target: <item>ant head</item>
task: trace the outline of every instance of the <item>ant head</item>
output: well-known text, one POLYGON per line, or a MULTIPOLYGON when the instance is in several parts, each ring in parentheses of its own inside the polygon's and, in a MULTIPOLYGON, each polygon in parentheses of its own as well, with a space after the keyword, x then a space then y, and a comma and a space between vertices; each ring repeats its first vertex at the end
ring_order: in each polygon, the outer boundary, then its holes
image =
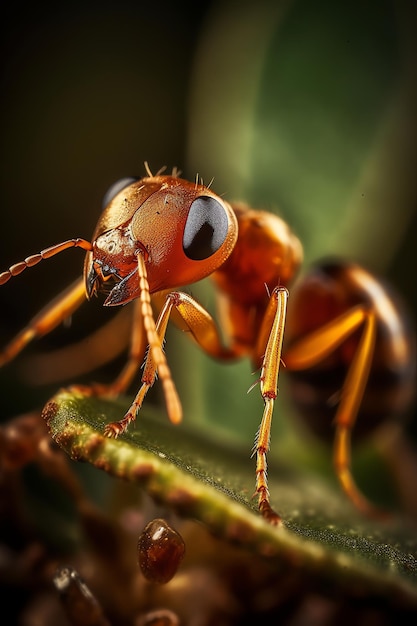
POLYGON ((203 185, 189 182, 174 176, 156 176, 140 179, 124 179, 110 190, 105 198, 107 203, 93 236, 93 250, 87 254, 85 266, 86 289, 89 296, 116 282, 105 303, 109 305, 123 304, 139 296, 140 290, 137 268, 137 254, 143 255, 145 261, 150 293, 175 288, 195 282, 209 275, 224 263, 236 243, 238 226, 231 206, 203 185))

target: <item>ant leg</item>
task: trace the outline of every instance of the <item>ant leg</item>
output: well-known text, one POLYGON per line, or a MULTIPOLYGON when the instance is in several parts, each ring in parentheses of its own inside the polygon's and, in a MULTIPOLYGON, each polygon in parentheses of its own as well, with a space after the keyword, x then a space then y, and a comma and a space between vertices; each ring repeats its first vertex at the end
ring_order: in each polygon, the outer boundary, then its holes
POLYGON ((71 286, 56 298, 38 314, 31 321, 5 348, 0 354, 0 367, 17 356, 29 342, 50 332, 64 320, 70 316, 85 301, 86 297, 83 279, 79 279, 71 286))
POLYGON ((334 443, 334 453, 333 460, 336 473, 345 492, 359 510, 370 516, 385 517, 387 514, 371 504, 363 495, 357 487, 352 475, 350 454, 351 448, 351 434, 365 389, 369 374, 373 354, 376 335, 376 317, 372 312, 366 316, 365 325, 357 350, 348 372, 342 392, 341 400, 335 417, 336 429, 334 443))
MULTIPOLYGON (((277 394, 278 375, 280 363, 288 293, 287 289, 278 287, 274 291, 271 297, 271 303, 265 317, 265 328, 262 336, 269 336, 264 356, 261 377, 261 390, 265 405, 264 413, 256 441, 255 450, 257 456, 256 473, 256 490, 259 500, 259 510, 269 522, 276 525, 280 523, 281 518, 270 506, 266 472, 266 455, 269 447, 270 431, 274 400, 277 394)), ((156 329, 158 340, 162 344, 173 307, 195 340, 206 353, 214 357, 226 359, 236 358, 237 354, 235 350, 223 346, 218 330, 213 319, 206 310, 187 294, 178 291, 169 294, 158 318, 156 329)), ((131 406, 121 421, 106 425, 105 436, 115 437, 124 432, 130 423, 134 421, 148 390, 154 383, 158 367, 153 353, 150 348, 145 364, 141 387, 131 406)), ((166 404, 171 421, 177 421, 170 411, 171 398, 165 393, 166 404)))
POLYGON ((280 524, 282 518, 271 508, 267 480, 267 464, 266 455, 269 449, 271 427, 274 402, 278 392, 278 378, 280 366, 288 297, 288 290, 283 287, 276 287, 271 295, 270 302, 265 315, 260 335, 264 338, 268 332, 268 338, 264 354, 261 372, 260 383, 261 392, 265 405, 262 419, 255 443, 254 450, 256 454, 256 493, 258 497, 258 504, 260 512, 267 521, 274 525, 280 524))
POLYGON ((34 355, 29 357, 23 365, 22 370, 26 380, 33 385, 42 385, 58 383, 64 380, 70 380, 92 371, 111 361, 128 348, 131 335, 131 327, 132 317, 130 307, 124 307, 106 323, 76 343, 44 353, 34 355))
MULTIPOLYGON (((151 350, 149 348, 145 363, 142 378, 141 377, 142 385, 129 409, 121 420, 107 424, 104 430, 105 437, 116 437, 124 432, 132 421, 134 421, 143 403, 145 397, 148 391, 153 385, 156 379, 157 371, 157 367, 151 350)), ((168 298, 158 318, 155 328, 161 345, 164 339, 169 318, 172 307, 168 298)), ((170 397, 165 396, 168 414, 173 423, 180 421, 177 417, 178 414, 176 408, 171 418, 170 407, 170 397)), ((130 373, 134 366, 133 361, 130 367, 129 362, 122 373, 121 378, 126 376, 130 377, 130 373)))
POLYGON ((365 389, 373 356, 376 336, 376 317, 373 311, 369 311, 361 307, 356 307, 338 317, 299 341, 289 349, 284 358, 287 367, 292 370, 301 370, 315 365, 334 350, 350 335, 358 328, 363 327, 362 335, 342 388, 341 399, 335 417, 336 430, 334 442, 334 454, 333 459, 336 474, 344 491, 357 508, 368 516, 381 517, 387 515, 368 501, 359 490, 352 475, 350 454, 351 448, 351 434, 365 389))
MULTIPOLYGON (((268 339, 264 355, 261 376, 261 391, 265 404, 264 414, 256 441, 255 450, 257 456, 256 475, 256 492, 259 498, 259 508, 262 514, 269 522, 277 525, 280 521, 280 516, 274 512, 269 502, 266 472, 266 454, 269 447, 270 430, 274 400, 277 394, 277 385, 288 296, 288 291, 284 288, 276 288, 273 292, 261 334, 268 339)), ((224 347, 214 320, 205 309, 186 293, 175 292, 168 295, 165 305, 161 312, 157 325, 158 331, 162 340, 173 307, 197 343, 206 353, 215 358, 230 359, 236 358, 237 352, 232 348, 224 347)), ((144 383, 132 407, 132 412, 128 412, 130 422, 134 417, 135 412, 139 409, 147 390, 154 382, 156 369, 150 352, 146 362, 143 378, 144 383)))
MULTIPOLYGON (((264 331, 263 336, 269 335, 264 357, 261 375, 261 391, 265 404, 264 413, 256 441, 255 450, 257 456, 256 473, 256 490, 259 500, 259 509, 263 516, 272 524, 280 524, 281 517, 270 506, 266 472, 266 455, 269 447, 270 431, 274 400, 277 395, 277 386, 288 296, 288 290, 278 287, 272 293, 270 306, 265 317, 268 333, 264 331)), ((206 310, 187 294, 180 292, 169 293, 159 316, 155 328, 159 344, 162 345, 173 307, 195 340, 206 353, 214 357, 226 359, 236 358, 237 354, 235 350, 223 346, 218 330, 213 319, 206 310)), ((131 406, 121 421, 108 424, 104 432, 107 437, 116 437, 125 431, 129 424, 134 421, 148 390, 154 384, 158 367, 153 351, 149 349, 142 378, 142 385, 131 406)), ((174 412, 171 405, 172 401, 170 395, 164 390, 168 414, 172 422, 179 422, 174 398, 174 412)))
POLYGON ((179 325, 187 331, 191 334, 193 338, 204 352, 212 357, 227 360, 235 359, 238 356, 235 349, 223 346, 219 331, 213 318, 201 305, 188 294, 183 292, 171 292, 167 297, 169 312, 173 309, 178 313, 180 318, 179 325))
POLYGON ((148 342, 152 360, 157 371, 163 387, 169 418, 172 423, 179 423, 182 418, 182 407, 162 347, 162 337, 165 335, 166 327, 161 329, 161 337, 157 331, 152 309, 144 254, 140 252, 137 255, 140 294, 139 299, 144 326, 148 342))
MULTIPOLYGON (((166 300, 159 315, 156 325, 156 331, 160 345, 163 343, 169 319, 173 308, 178 312, 182 320, 195 339, 204 350, 212 356, 223 358, 231 358, 235 356, 234 352, 222 346, 219 334, 212 318, 200 305, 187 294, 180 292, 174 292, 167 295, 166 300)), ((130 423, 135 420, 136 416, 142 405, 147 392, 153 385, 155 381, 158 367, 153 351, 149 348, 145 364, 142 379, 142 385, 131 406, 121 421, 108 424, 105 428, 105 435, 109 437, 115 437, 124 432, 130 423)), ((164 389, 167 411, 171 422, 176 423, 180 422, 181 416, 178 412, 176 395, 173 399, 168 391, 164 389)))
POLYGON ((116 379, 107 388, 107 392, 113 395, 118 395, 125 392, 132 382, 142 362, 146 347, 146 337, 143 331, 143 321, 140 304, 136 300, 134 307, 134 313, 132 323, 132 331, 129 354, 128 360, 122 371, 116 379))
MULTIPOLYGON (((71 389, 75 391, 79 391, 84 394, 106 397, 115 397, 125 392, 132 382, 142 362, 146 347, 146 336, 143 329, 143 321, 141 311, 141 306, 139 301, 135 301, 133 317, 131 321, 130 346, 128 359, 123 369, 114 381, 108 384, 100 384, 96 383, 87 386, 81 385, 72 385, 71 389)), ((104 327, 100 329, 104 335, 108 329, 104 327)), ((120 348, 118 345, 118 353, 120 348)), ((120 347, 125 347, 125 344, 120 347)))
MULTIPOLYGON (((182 418, 182 407, 162 347, 163 342, 171 308, 166 313, 164 308, 159 317, 158 327, 155 323, 151 303, 144 253, 138 252, 137 257, 140 288, 139 305, 149 349, 142 378, 142 386, 128 411, 122 420, 108 424, 105 428, 104 434, 109 437, 116 437, 125 431, 130 422, 134 421, 148 390, 154 383, 157 371, 162 382, 169 419, 173 423, 179 423, 182 418)), ((128 364, 125 372, 126 378, 130 378, 134 364, 128 364)))

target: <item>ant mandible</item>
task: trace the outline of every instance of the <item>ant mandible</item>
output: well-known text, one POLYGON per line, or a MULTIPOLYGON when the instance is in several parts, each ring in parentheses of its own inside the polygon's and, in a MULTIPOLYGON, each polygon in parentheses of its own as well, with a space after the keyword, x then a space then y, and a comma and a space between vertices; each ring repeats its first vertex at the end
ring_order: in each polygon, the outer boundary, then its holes
POLYGON ((125 367, 112 384, 91 386, 91 394, 116 395, 127 390, 142 362, 144 333, 149 347, 143 371, 141 387, 128 411, 121 420, 107 425, 103 433, 110 438, 119 436, 136 417, 146 395, 158 375, 162 383, 169 419, 176 424, 182 419, 181 405, 162 347, 168 321, 173 310, 201 348, 212 357, 225 360, 248 356, 260 373, 259 384, 264 403, 264 410, 254 448, 256 455, 256 493, 260 512, 271 524, 280 524, 281 518, 271 507, 267 481, 267 461, 272 417, 281 363, 290 371, 296 372, 295 385, 308 413, 319 415, 318 430, 327 416, 328 398, 338 394, 338 404, 334 418, 334 467, 343 489, 356 506, 370 516, 380 512, 362 495, 353 478, 350 465, 351 432, 362 404, 366 413, 365 430, 370 430, 390 415, 401 412, 411 386, 412 350, 401 315, 389 294, 372 275, 357 265, 335 262, 319 265, 300 282, 292 297, 290 314, 287 319, 288 288, 302 260, 302 245, 283 220, 271 213, 255 210, 241 203, 228 203, 198 181, 194 183, 181 179, 175 169, 171 175, 152 174, 146 164, 147 177, 122 179, 107 192, 104 209, 91 241, 74 238, 50 247, 12 266, 0 275, 0 285, 43 260, 74 247, 86 250, 84 276, 40 313, 0 354, 0 365, 10 361, 33 339, 49 332, 74 312, 86 300, 101 291, 108 293, 104 306, 119 306, 134 300, 134 318, 129 357, 125 367), (219 322, 230 338, 228 346, 223 343, 217 326, 208 312, 189 295, 176 289, 208 277, 213 279, 221 299, 219 322), (151 295, 168 291, 156 323, 151 304, 151 295), (284 327, 286 331, 286 348, 283 353, 284 327))

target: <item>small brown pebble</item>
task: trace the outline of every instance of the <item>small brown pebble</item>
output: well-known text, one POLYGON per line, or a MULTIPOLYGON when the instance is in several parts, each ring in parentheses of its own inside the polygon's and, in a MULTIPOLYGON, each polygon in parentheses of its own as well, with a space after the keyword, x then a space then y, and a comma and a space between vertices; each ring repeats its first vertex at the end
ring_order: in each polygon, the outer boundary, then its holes
POLYGON ((169 526, 165 520, 161 519, 153 519, 144 529, 139 538, 137 547, 138 561, 140 567, 143 574, 149 581, 161 584, 169 582, 176 573, 185 553, 185 544, 180 534, 169 526))

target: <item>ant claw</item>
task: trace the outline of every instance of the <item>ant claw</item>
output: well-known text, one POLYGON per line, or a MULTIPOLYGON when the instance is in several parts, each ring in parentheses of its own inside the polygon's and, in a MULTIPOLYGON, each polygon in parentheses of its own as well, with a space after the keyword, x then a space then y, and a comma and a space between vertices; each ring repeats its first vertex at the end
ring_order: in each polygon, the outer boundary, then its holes
POLYGON ((114 422, 107 424, 104 429, 103 434, 106 437, 115 439, 126 430, 125 426, 119 422, 114 422))
POLYGON ((268 501, 264 500, 259 503, 259 510, 263 518, 269 523, 274 526, 282 526, 283 524, 281 516, 273 510, 268 501))

